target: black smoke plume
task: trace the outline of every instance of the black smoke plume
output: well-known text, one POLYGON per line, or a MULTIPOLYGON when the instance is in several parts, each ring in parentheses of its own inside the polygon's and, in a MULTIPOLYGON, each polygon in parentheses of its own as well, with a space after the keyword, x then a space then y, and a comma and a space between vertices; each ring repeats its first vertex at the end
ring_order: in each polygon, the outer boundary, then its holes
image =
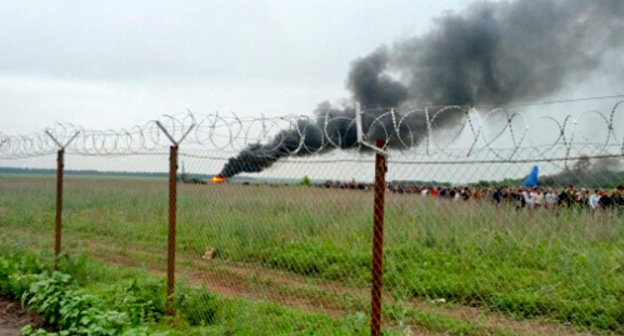
POLYGON ((560 188, 559 187, 571 185, 578 187, 598 188, 609 187, 614 188, 622 183, 624 179, 624 162, 619 158, 605 158, 592 160, 587 156, 581 156, 578 160, 561 172, 556 174, 540 177, 540 186, 560 188))
MULTIPOLYGON (((420 106, 471 105, 503 106, 512 102, 540 99, 566 88, 566 83, 580 80, 589 73, 604 65, 602 61, 610 53, 621 53, 624 40, 624 0, 517 0, 500 2, 482 1, 474 3, 461 13, 448 13, 436 19, 432 30, 425 34, 395 43, 392 47, 381 46, 369 55, 353 62, 345 84, 352 94, 351 102, 359 102, 367 112, 362 123, 369 139, 383 137, 391 147, 402 142, 396 139, 409 132, 409 143, 415 146, 426 132, 425 116, 410 117, 395 134, 388 134, 388 130, 393 130, 391 117, 373 122, 376 113, 382 113, 380 108, 396 107, 400 110, 420 106)), ((230 177, 241 172, 259 172, 285 156, 302 156, 321 153, 337 148, 350 148, 356 146, 355 111, 352 107, 337 108, 323 102, 316 110, 316 121, 300 119, 294 128, 282 131, 269 143, 251 145, 229 160, 219 176, 230 177)), ((439 115, 432 126, 437 129, 451 127, 463 118, 462 109, 457 109, 439 115)), ((606 65, 616 73, 622 71, 623 63, 606 65)))

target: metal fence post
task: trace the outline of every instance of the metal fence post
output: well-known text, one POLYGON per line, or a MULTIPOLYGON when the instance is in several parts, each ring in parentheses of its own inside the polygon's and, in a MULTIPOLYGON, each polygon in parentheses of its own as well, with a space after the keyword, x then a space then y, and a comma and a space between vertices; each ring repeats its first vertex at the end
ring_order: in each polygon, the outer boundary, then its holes
POLYGON ((57 179, 56 192, 55 237, 55 248, 54 246, 55 254, 54 269, 57 269, 58 259, 61 252, 62 226, 63 191, 64 156, 65 148, 78 136, 79 132, 75 132, 73 136, 63 145, 50 131, 46 130, 45 132, 59 148, 57 155, 57 179))
POLYGON ((61 244, 62 222, 63 194, 63 181, 64 159, 64 148, 57 151, 57 162, 56 195, 56 205, 55 228, 55 254, 54 269, 57 269, 57 264, 58 258, 61 252, 61 244))
MULTIPOLYGON (((386 156, 378 151, 375 158, 375 176, 374 211, 372 261, 372 276, 371 299, 371 336, 379 336, 381 331, 381 310, 382 288, 383 266, 383 229, 384 221, 385 191, 386 187, 385 176, 387 170, 386 161, 386 156)), ((377 140, 376 145, 380 150, 384 145, 384 140, 377 140)))
POLYGON ((167 312, 170 316, 174 314, 173 296, 175 288, 175 265, 176 243, 176 216, 177 190, 178 146, 170 146, 170 160, 169 183, 169 215, 168 238, 168 256, 167 279, 167 297, 166 304, 167 312))
POLYGON ((177 179, 178 157, 178 149, 179 145, 195 126, 195 122, 186 130, 179 140, 175 140, 163 125, 157 120, 156 125, 160 128, 173 145, 170 146, 169 169, 169 197, 168 201, 169 209, 168 235, 167 272, 167 283, 166 312, 169 316, 175 314, 174 300, 175 286, 175 266, 176 244, 176 230, 177 196, 177 179))

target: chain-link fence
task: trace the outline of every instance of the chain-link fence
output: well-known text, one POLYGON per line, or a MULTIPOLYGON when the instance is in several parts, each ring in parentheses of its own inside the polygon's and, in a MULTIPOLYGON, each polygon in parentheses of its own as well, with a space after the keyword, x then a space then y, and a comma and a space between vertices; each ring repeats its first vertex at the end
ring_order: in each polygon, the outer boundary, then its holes
POLYGON ((483 111, 473 107, 455 106, 408 111, 343 109, 322 111, 315 117, 250 118, 219 114, 171 116, 123 131, 92 131, 64 123, 34 136, 1 136, 0 224, 4 238, 38 249, 85 256, 122 269, 139 268, 170 281, 156 296, 171 298, 167 303, 170 314, 182 310, 192 323, 217 328, 224 334, 253 329, 258 334, 379 334, 379 329, 388 334, 552 335, 624 333, 624 216, 623 199, 624 115, 618 102, 602 112, 565 105, 552 107, 566 112, 548 114, 498 109, 483 111), (64 157, 64 183, 57 186, 55 160, 64 157), (54 208, 62 194, 62 215, 54 208), (175 300, 177 293, 195 293, 175 300))

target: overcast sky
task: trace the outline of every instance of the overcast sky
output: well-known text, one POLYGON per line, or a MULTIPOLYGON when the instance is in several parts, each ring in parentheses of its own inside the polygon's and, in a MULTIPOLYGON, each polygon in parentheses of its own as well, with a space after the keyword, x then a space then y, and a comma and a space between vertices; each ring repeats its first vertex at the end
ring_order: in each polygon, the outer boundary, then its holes
POLYGON ((348 96, 345 80, 351 61, 369 53, 381 44, 389 45, 402 38, 427 31, 432 19, 447 10, 460 11, 466 2, 458 0, 426 1, 224 1, 0 1, 0 133, 21 134, 41 130, 57 121, 70 122, 98 129, 126 127, 153 119, 161 115, 181 112, 188 108, 199 113, 234 111, 243 115, 261 115, 308 114, 323 100, 337 101, 348 96))

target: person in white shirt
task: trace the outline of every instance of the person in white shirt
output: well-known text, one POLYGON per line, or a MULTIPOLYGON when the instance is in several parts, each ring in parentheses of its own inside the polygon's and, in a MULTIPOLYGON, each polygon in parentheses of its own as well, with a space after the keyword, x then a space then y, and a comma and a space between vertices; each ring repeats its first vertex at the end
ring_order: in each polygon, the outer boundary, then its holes
POLYGON ((533 195, 527 190, 523 188, 521 192, 521 194, 524 199, 525 203, 527 207, 532 208, 533 206, 533 195))
POLYGON ((594 209, 598 208, 600 199, 601 198, 599 189, 596 189, 594 194, 592 194, 589 198, 589 199, 588 203, 591 208, 594 209))
POLYGON ((532 194, 533 195, 532 200, 533 205, 535 209, 539 208, 544 205, 545 201, 545 197, 541 190, 539 188, 535 188, 532 194))

